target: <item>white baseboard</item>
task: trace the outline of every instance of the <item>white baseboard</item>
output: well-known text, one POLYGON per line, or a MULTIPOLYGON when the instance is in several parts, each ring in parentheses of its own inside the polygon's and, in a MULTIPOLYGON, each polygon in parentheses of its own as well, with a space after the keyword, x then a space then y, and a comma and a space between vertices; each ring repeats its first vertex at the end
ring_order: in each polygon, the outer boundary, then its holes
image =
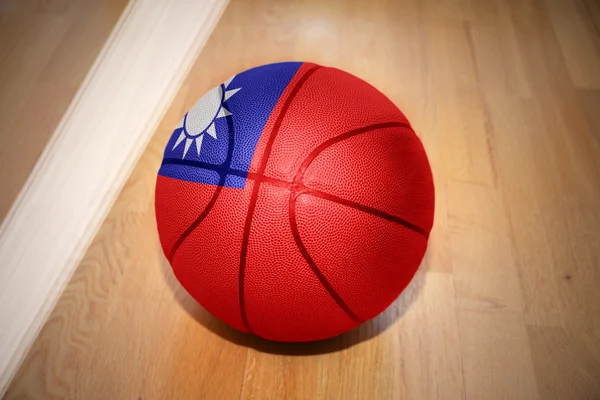
POLYGON ((93 238, 118 193, 153 133, 227 4, 229 0, 131 0, 59 125, 0 229, 0 398, 5 390, 93 238))

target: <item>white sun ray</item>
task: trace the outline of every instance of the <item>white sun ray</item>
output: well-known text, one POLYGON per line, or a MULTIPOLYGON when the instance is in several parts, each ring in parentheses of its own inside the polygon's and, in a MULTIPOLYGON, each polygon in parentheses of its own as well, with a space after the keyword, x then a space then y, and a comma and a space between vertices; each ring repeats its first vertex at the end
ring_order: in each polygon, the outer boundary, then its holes
POLYGON ((214 121, 208 128, 206 132, 207 132, 208 136, 209 135, 215 139, 217 139, 216 131, 214 121))
POLYGON ((198 156, 200 155, 203 139, 205 133, 212 137, 213 139, 217 140, 217 130, 215 124, 215 119, 224 118, 233 114, 225 107, 224 103, 238 92, 241 88, 226 89, 237 75, 233 75, 222 86, 220 85, 214 88, 201 98, 186 115, 186 117, 181 119, 175 129, 182 129, 172 148, 173 151, 185 140, 182 159, 186 159, 185 158, 193 142, 194 142, 198 156))
POLYGON ((227 90, 225 93, 224 100, 226 101, 232 96, 238 92, 241 88, 237 88, 235 89, 227 90))
POLYGON ((194 139, 188 138, 187 138, 185 142, 185 144, 183 156, 182 158, 185 158, 185 154, 186 155, 193 140, 194 139))
POLYGON ((173 150, 179 145, 186 136, 183 130, 182 130, 179 137, 178 138, 172 149, 173 150))
POLYGON ((232 115, 231 114, 225 107, 221 107, 218 114, 216 118, 222 118, 228 116, 232 115))
POLYGON ((199 156, 200 155, 200 151, 203 139, 203 134, 195 139, 195 143, 197 151, 197 155, 199 156))

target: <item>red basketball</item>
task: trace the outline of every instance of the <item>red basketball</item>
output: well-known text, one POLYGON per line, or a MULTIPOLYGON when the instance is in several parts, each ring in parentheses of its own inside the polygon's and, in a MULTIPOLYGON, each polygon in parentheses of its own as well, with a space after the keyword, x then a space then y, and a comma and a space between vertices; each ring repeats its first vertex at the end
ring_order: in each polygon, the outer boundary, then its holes
POLYGON ((206 310, 234 328, 272 340, 296 342, 322 339, 341 334, 382 313, 400 294, 416 273, 425 253, 434 215, 434 184, 425 150, 403 113, 377 89, 347 72, 310 63, 288 62, 261 66, 239 73, 204 95, 182 119, 167 144, 156 182, 156 215, 161 245, 179 282, 206 310))

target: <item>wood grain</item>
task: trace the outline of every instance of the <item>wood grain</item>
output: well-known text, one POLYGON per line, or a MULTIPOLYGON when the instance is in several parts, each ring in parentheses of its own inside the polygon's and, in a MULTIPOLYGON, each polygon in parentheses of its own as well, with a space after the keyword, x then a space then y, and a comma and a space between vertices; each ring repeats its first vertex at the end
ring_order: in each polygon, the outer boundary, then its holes
POLYGON ((600 245, 600 179, 599 68, 598 7, 594 1, 538 0, 424 0, 244 1, 232 1, 142 157, 10 387, 5 398, 144 399, 600 399, 600 245), (345 69, 377 86, 407 114, 428 151, 436 184, 436 221, 425 260, 413 282, 394 304, 378 318, 345 335, 319 343, 299 345, 271 343, 239 333, 210 316, 181 289, 161 251, 157 237, 153 205, 154 183, 165 143, 182 114, 209 88, 240 70, 265 63, 292 59, 308 60, 345 69))
POLYGON ((4 219, 54 131, 127 4, 127 0, 82 1, 68 0, 30 0, 24 1, 0 0, 0 223, 4 219))

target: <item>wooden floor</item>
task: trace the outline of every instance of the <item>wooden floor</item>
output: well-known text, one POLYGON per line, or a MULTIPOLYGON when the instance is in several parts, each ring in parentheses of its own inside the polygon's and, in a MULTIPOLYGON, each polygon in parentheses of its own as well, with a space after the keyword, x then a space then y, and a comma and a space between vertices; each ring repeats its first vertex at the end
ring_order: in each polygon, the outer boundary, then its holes
POLYGON ((127 0, 78 1, 74 0, 0 0, 0 223, 4 219, 84 79, 127 4, 127 0))
POLYGON ((600 399, 600 3, 593 0, 366 0, 262 1, 233 0, 149 145, 9 389, 6 399, 412 399, 600 399), (261 64, 292 59, 310 61, 346 69, 380 88, 408 115, 430 156, 436 184, 436 219, 425 261, 413 282, 392 307, 378 318, 341 337, 310 345, 274 344, 236 332, 210 316, 179 287, 160 249, 154 216, 154 185, 164 146, 182 114, 206 91, 238 71, 261 64))

